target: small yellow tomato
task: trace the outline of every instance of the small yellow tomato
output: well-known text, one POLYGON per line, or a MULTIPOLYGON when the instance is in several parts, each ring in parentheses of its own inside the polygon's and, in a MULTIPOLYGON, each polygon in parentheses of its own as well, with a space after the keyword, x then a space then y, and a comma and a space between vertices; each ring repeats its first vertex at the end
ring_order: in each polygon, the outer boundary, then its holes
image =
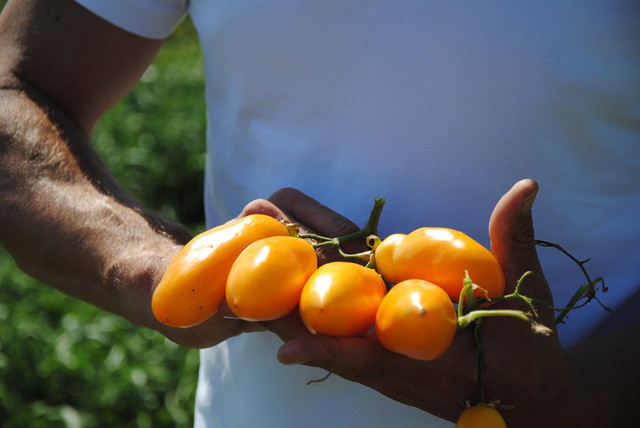
POLYGON ((317 258, 315 250, 310 243, 300 238, 287 236, 275 236, 256 241, 247 247, 238 257, 232 265, 227 281, 226 290, 226 298, 230 308, 238 317, 250 321, 266 321, 276 319, 284 316, 291 312, 298 304, 302 290, 307 280, 317 268, 317 258))
POLYGON ((381 303, 376 316, 376 333, 379 340, 386 349, 419 360, 432 360, 437 358, 445 352, 453 340, 457 329, 457 315, 449 296, 439 286, 423 280, 413 279, 400 282, 389 291, 381 303))
POLYGON ((271 236, 290 236, 287 227, 276 219, 265 215, 254 214, 214 228, 200 234, 187 243, 174 257, 164 273, 152 296, 152 310, 155 316, 160 322, 173 327, 189 327, 201 323, 216 313, 225 296, 225 288, 228 274, 235 259, 248 245, 260 239, 271 236))
POLYGON ((373 270, 357 264, 348 262, 332 262, 322 266, 313 273, 305 285, 301 294, 299 308, 302 321, 311 333, 334 336, 356 336, 364 334, 373 326, 378 307, 386 292, 386 288, 384 282, 378 273, 373 270))
POLYGON ((508 428, 504 420, 498 411, 498 410, 491 406, 481 404, 475 407, 469 407, 464 410, 460 416, 455 426, 457 428, 508 428))
POLYGON ((475 296, 493 298, 504 294, 505 281, 503 271, 497 260, 490 251, 464 233, 452 229, 433 227, 425 227, 416 230, 407 235, 395 234, 384 239, 375 250, 376 268, 387 282, 396 283, 409 279, 421 279, 432 282, 444 289, 452 300, 458 302, 467 270, 473 282, 487 291, 488 296, 477 290, 475 296))

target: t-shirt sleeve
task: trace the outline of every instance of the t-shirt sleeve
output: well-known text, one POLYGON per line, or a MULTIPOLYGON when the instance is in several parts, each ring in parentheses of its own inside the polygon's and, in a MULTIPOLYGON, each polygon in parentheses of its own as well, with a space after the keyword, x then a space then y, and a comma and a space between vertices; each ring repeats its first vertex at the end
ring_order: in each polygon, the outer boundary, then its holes
POLYGON ((167 37, 186 15, 188 0, 74 0, 79 4, 109 22, 127 31, 143 37, 155 39, 162 39, 167 37))

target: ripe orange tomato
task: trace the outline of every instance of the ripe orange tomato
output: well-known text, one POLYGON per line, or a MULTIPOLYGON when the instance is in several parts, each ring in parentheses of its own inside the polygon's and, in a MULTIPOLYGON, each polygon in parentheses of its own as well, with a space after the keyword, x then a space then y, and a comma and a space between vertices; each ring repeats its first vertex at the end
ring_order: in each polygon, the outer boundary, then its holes
POLYGON ((216 313, 225 296, 225 289, 228 273, 237 256, 251 243, 268 236, 289 236, 289 232, 284 224, 269 216, 258 214, 254 214, 217 227, 196 236, 177 253, 164 273, 152 296, 152 309, 155 316, 159 321, 167 325, 177 327, 189 327, 201 323, 216 313))
POLYGON ((498 411, 498 410, 490 406, 481 404, 475 407, 469 407, 464 410, 458 420, 455 426, 457 428, 508 428, 504 420, 498 411))
MULTIPOLYGON (((497 260, 490 251, 464 233, 452 229, 431 227, 425 227, 416 230, 407 235, 395 234, 388 237, 379 244, 375 250, 376 268, 387 282, 396 283, 409 279, 421 279, 432 282, 443 288, 454 302, 458 302, 463 285, 466 269, 474 283, 487 290, 489 299, 503 294, 505 283, 503 271, 497 260)), ((475 295, 479 297, 485 297, 481 291, 476 290, 475 295)))
POLYGON ((309 331, 314 334, 320 334, 334 336, 355 336, 362 335, 373 326, 377 309, 386 292, 386 286, 379 274, 373 270, 351 262, 332 262, 322 266, 313 273, 305 285, 301 294, 299 308, 302 320, 309 331))
POLYGON ((376 315, 376 333, 379 340, 386 349, 419 360, 434 360, 443 354, 452 342, 457 329, 457 315, 451 300, 444 290, 432 283, 417 279, 413 279, 399 282, 387 294, 381 303, 376 315))
POLYGON ((287 236, 275 236, 256 241, 250 245, 240 254, 231 267, 227 281, 226 290, 226 298, 230 308, 238 317, 250 321, 264 321, 276 319, 285 316, 295 308, 299 301, 302 289, 310 275, 317 269, 317 258, 315 250, 310 243, 300 238, 287 236))

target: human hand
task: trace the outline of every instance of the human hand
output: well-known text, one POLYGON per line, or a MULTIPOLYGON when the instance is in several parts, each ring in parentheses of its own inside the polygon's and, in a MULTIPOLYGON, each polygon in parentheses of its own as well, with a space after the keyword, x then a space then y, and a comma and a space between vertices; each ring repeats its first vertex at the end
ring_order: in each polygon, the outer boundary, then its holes
MULTIPOLYGON (((411 359, 384 349, 374 335, 356 338, 337 338, 304 334, 288 341, 279 349, 278 358, 283 364, 303 364, 322 368, 372 388, 396 400, 450 420, 455 420, 464 408, 463 402, 477 398, 478 385, 473 381, 475 348, 472 329, 467 328, 458 331, 455 340, 447 352, 437 360, 425 362, 411 359)), ((496 317, 483 320, 480 330, 486 373, 484 388, 487 401, 500 400, 500 411, 509 425, 516 426, 573 426, 566 410, 570 404, 574 369, 564 352, 555 332, 548 336, 532 334, 529 324, 518 319, 496 317)), ((536 254, 531 210, 538 188, 533 180, 523 180, 515 185, 498 203, 493 213, 489 226, 493 252, 503 268, 507 285, 506 293, 512 292, 518 279, 527 271, 533 271, 520 288, 523 295, 547 301, 549 305, 537 305, 540 322, 551 328, 554 324, 551 293, 545 279, 536 254)), ((512 303, 501 303, 505 307, 526 309, 512 303)))

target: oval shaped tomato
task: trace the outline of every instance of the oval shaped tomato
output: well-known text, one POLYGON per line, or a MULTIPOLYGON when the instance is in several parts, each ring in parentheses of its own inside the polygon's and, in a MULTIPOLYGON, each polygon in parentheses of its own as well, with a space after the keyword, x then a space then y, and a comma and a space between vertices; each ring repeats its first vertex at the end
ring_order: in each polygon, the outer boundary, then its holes
POLYGON ((490 406, 481 404, 475 407, 469 407, 464 410, 460 416, 455 426, 457 428, 508 428, 504 420, 498 411, 498 410, 490 406))
POLYGON ((435 284, 420 279, 411 279, 397 284, 389 291, 381 303, 376 315, 376 333, 379 340, 386 349, 419 360, 434 360, 443 354, 452 342, 457 329, 457 315, 453 305, 447 293, 435 284))
POLYGON ((152 309, 155 317, 164 324, 176 327, 189 327, 201 323, 216 313, 225 296, 225 288, 228 274, 235 259, 248 245, 260 239, 272 236, 289 236, 289 232, 284 224, 269 216, 258 214, 254 214, 211 229, 196 236, 183 247, 174 257, 164 273, 152 296, 152 309))
POLYGON ((355 336, 362 335, 373 326, 377 309, 386 292, 386 286, 379 274, 373 270, 351 262, 332 262, 322 266, 313 273, 305 285, 301 294, 299 308, 302 321, 311 333, 335 336, 355 336))
POLYGON ((473 282, 487 291, 488 297, 476 289, 475 296, 492 298, 500 296, 504 293, 505 281, 503 271, 497 260, 489 250, 462 232, 447 228, 425 227, 416 230, 407 235, 395 234, 388 237, 379 244, 375 250, 376 268, 387 282, 396 283, 410 279, 422 279, 436 284, 445 290, 451 299, 458 302, 467 270, 473 282))
POLYGON ((240 254, 231 267, 226 286, 226 299, 230 308, 238 317, 250 321, 266 321, 283 317, 292 311, 298 304, 302 290, 307 280, 317 267, 317 257, 313 246, 308 242, 300 238, 287 236, 277 236, 263 239, 252 243, 240 254))

